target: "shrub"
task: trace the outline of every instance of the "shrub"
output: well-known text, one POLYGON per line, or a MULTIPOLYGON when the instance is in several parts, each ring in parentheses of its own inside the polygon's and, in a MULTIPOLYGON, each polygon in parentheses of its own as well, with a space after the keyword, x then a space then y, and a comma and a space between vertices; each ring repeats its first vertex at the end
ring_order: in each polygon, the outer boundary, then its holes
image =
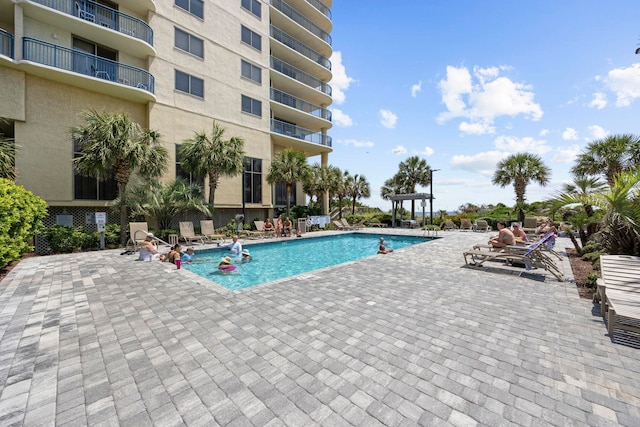
POLYGON ((596 288, 597 286, 597 281, 599 277, 597 274, 588 274, 587 277, 587 281, 584 286, 588 288, 596 288))
POLYGON ((83 247, 83 243, 88 242, 85 237, 85 234, 81 227, 73 227, 61 225, 54 225, 44 230, 43 235, 45 236, 50 247, 54 253, 69 253, 74 251, 83 247))
POLYGON ((0 178, 0 223, 0 267, 4 267, 12 261, 19 259, 22 254, 33 250, 31 243, 34 236, 42 226, 41 220, 47 215, 47 209, 45 201, 24 188, 7 179, 0 178))
POLYGON ((105 248, 116 248, 120 247, 120 224, 107 224, 105 230, 105 248))

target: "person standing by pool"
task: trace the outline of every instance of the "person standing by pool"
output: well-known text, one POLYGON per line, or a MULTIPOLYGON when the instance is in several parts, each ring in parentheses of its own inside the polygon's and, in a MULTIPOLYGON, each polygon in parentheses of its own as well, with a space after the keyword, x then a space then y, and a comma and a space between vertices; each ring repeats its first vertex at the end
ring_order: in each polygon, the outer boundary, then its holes
POLYGON ((238 235, 234 235, 232 238, 233 242, 230 246, 229 249, 232 256, 237 256, 241 254, 242 252, 242 245, 238 240, 238 235))
POLYGON ((278 216, 276 223, 276 236, 281 238, 283 230, 283 225, 281 217, 281 216, 282 215, 278 216))
POLYGON ((386 247, 386 243, 383 237, 380 237, 379 244, 378 254, 387 254, 393 252, 393 249, 389 248, 386 247))

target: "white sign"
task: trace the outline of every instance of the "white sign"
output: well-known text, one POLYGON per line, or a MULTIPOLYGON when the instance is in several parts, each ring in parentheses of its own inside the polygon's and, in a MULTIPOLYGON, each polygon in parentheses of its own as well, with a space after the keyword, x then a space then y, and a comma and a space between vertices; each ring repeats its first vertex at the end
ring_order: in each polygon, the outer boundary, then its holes
POLYGON ((96 224, 106 224, 107 222, 106 212, 96 212, 95 214, 95 218, 96 224))

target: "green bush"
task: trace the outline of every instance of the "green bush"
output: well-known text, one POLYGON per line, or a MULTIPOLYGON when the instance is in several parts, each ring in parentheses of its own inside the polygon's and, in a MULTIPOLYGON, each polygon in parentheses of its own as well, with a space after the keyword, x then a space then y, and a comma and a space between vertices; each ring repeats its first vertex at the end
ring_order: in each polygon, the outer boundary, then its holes
POLYGON ((107 224, 105 230, 105 248, 116 248, 120 247, 120 228, 119 224, 107 224))
POLYGON ((69 253, 82 248, 84 242, 89 243, 82 228, 83 227, 73 227, 61 225, 54 225, 44 230, 43 234, 46 238, 50 248, 55 253, 69 253))
POLYGON ((32 239, 42 226, 41 220, 47 215, 47 207, 45 201, 24 188, 7 179, 0 178, 0 234, 0 267, 4 267, 12 261, 19 259, 22 254, 33 250, 32 239))
POLYGON ((597 281, 599 277, 597 274, 588 274, 587 277, 587 281, 584 286, 588 288, 596 288, 597 286, 597 281))

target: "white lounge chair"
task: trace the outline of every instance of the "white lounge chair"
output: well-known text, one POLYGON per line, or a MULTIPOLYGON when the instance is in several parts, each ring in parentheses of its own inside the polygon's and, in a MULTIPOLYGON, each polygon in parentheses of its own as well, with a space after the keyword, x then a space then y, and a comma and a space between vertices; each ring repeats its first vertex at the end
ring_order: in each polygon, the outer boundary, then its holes
POLYGON ((179 222, 180 234, 180 238, 184 239, 188 244, 190 244, 195 241, 197 241, 204 245, 205 237, 202 235, 196 235, 194 231, 194 227, 192 221, 186 222, 179 222))
POLYGON ((224 234, 216 233, 213 220, 200 220, 201 229, 201 233, 207 241, 211 242, 217 240, 222 240, 223 243, 226 237, 224 234))
POLYGON ((127 246, 132 245, 134 251, 137 251, 139 247, 145 240, 148 234, 148 226, 147 222, 129 222, 129 238, 127 242, 127 246))

